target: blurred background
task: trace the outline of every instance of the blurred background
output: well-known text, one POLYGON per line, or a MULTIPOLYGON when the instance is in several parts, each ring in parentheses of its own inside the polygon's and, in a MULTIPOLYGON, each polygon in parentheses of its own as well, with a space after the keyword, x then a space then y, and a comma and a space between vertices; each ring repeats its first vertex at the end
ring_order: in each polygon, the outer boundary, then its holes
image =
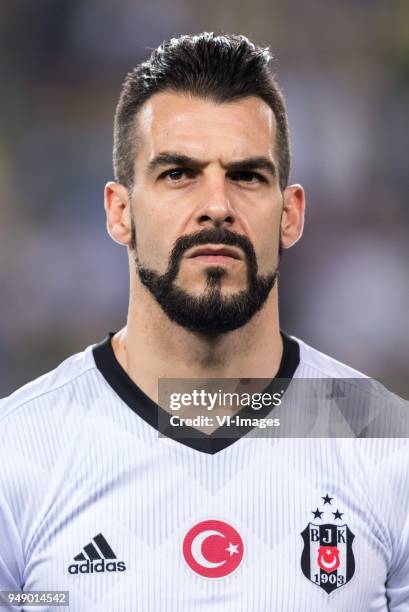
POLYGON ((209 0, 199 3, 188 0, 103 0, 2 0, 0 27, 0 188, 0 397, 55 366, 66 357, 120 328, 125 322, 128 293, 128 269, 125 249, 112 242, 106 233, 103 206, 103 186, 112 176, 111 156, 113 114, 124 75, 164 39, 174 35, 205 30, 244 33, 263 45, 270 45, 277 60, 275 69, 287 100, 293 151, 292 181, 302 183, 308 196, 304 239, 284 254, 280 282, 282 328, 334 357, 386 383, 394 391, 409 398, 409 271, 409 165, 409 1, 315 0, 311 3, 292 0, 209 0))

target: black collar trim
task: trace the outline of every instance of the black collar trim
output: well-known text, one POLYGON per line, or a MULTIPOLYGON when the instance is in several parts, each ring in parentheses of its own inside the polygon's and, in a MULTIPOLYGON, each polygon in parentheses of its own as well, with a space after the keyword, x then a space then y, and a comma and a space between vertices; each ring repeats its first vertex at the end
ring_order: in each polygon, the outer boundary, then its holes
MULTIPOLYGON (((106 338, 93 347, 93 355, 97 367, 108 383, 121 399, 138 415, 151 426, 158 430, 159 413, 164 418, 170 417, 159 405, 152 401, 128 375, 117 360, 111 344, 111 338, 117 332, 110 332, 106 338)), ((171 427, 166 431, 166 436, 197 450, 205 453, 214 454, 226 448, 252 430, 252 426, 237 428, 237 435, 232 436, 232 425, 220 427, 209 435, 192 427, 185 426, 177 428, 179 435, 174 435, 175 428, 171 427), (179 436, 183 428, 183 437, 179 436), (230 432, 226 438, 226 430, 230 432), (190 437, 185 437, 186 433, 190 437)), ((283 354, 277 375, 266 388, 265 392, 273 393, 278 391, 277 385, 278 383, 280 391, 287 388, 299 364, 300 358, 300 352, 298 343, 281 330, 283 342, 283 354)), ((236 415, 245 418, 254 417, 254 410, 245 406, 236 415)), ((257 418, 264 418, 271 413, 271 406, 266 406, 257 411, 257 418)))

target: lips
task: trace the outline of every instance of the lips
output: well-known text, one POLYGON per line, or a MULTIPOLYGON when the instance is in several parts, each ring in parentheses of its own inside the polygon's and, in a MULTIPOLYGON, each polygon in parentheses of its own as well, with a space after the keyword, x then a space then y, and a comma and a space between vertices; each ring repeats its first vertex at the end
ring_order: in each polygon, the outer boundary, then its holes
POLYGON ((206 256, 225 257, 232 258, 237 260, 241 260, 242 258, 238 250, 226 247, 213 247, 203 246, 195 249, 188 257, 191 258, 202 256, 206 256))

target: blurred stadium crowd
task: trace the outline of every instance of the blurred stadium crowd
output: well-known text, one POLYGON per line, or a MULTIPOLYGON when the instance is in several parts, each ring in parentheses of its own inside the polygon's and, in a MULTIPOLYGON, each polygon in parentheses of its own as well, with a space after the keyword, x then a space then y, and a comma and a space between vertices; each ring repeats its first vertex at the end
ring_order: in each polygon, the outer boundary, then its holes
POLYGON ((111 179, 112 117, 124 74, 163 40, 176 34, 206 30, 244 33, 272 49, 278 60, 275 67, 287 100, 293 148, 292 181, 303 183, 307 194, 306 229, 301 243, 284 253, 280 281, 282 328, 344 362, 386 382, 394 391, 409 396, 409 277, 408 272, 409 236, 409 129, 409 5, 408 1, 346 0, 318 0, 312 3, 289 0, 255 0, 247 4, 234 0, 194 3, 188 0, 138 2, 134 0, 21 0, 2 0, 0 28, 0 63, 2 91, 0 98, 0 285, 1 307, 0 342, 0 397, 54 366, 65 357, 124 325, 129 281, 125 252, 106 235, 102 196, 104 183, 111 179))

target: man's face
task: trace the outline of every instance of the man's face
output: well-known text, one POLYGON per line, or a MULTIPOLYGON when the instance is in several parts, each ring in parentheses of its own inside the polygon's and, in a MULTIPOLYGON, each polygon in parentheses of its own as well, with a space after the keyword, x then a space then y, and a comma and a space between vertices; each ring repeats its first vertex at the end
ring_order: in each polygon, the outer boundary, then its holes
POLYGON ((236 102, 219 103, 177 93, 165 92, 152 96, 141 109, 138 119, 138 151, 135 162, 131 204, 133 244, 137 274, 170 319, 188 329, 210 335, 231 331, 247 323, 264 304, 274 284, 279 261, 280 223, 282 208, 282 195, 279 188, 275 135, 276 125, 274 115, 269 106, 257 97, 248 97, 236 102))

